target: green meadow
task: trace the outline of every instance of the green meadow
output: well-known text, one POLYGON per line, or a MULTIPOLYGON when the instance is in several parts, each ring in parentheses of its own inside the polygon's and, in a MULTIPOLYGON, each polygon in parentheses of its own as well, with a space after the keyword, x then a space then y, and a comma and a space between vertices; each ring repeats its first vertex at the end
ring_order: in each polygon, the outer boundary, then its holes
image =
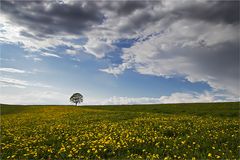
POLYGON ((231 103, 205 103, 183 104, 140 105, 104 106, 57 106, 31 105, 27 106, 7 105, 1 105, 1 159, 239 159, 240 144, 239 127, 240 123, 239 116, 239 102, 233 102, 231 103))

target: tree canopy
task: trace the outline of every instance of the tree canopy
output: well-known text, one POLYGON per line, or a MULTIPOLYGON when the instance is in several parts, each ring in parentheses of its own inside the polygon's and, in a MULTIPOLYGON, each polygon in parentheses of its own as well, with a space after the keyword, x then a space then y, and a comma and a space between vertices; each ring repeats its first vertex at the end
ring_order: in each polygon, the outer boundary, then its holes
POLYGON ((83 96, 79 93, 75 93, 70 97, 70 101, 76 105, 79 103, 83 102, 83 96))

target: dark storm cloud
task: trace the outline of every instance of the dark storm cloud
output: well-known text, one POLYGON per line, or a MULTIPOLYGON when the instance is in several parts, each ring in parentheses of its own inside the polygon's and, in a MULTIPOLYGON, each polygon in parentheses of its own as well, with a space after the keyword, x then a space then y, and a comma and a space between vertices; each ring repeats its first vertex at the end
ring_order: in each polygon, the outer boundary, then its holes
POLYGON ((209 1, 204 3, 198 2, 185 3, 183 6, 174 8, 168 11, 162 11, 163 3, 160 1, 126 1, 106 2, 102 1, 98 2, 90 1, 91 2, 77 1, 73 1, 73 4, 61 4, 49 1, 15 1, 1 1, 1 13, 8 15, 11 20, 19 25, 26 27, 40 36, 52 35, 62 33, 81 34, 85 31, 92 30, 94 25, 98 25, 103 23, 105 18, 104 13, 107 10, 117 15, 116 18, 119 16, 125 17, 125 23, 117 28, 117 32, 132 33, 134 34, 140 30, 149 26, 150 25, 160 21, 165 22, 167 27, 172 23, 180 19, 185 19, 202 20, 213 23, 225 23, 234 24, 239 23, 239 9, 240 1, 209 1), (153 12, 153 7, 158 7, 158 9, 153 12), (134 14, 135 10, 139 10, 138 14, 134 14))
POLYGON ((24 36, 25 37, 39 40, 44 40, 42 38, 44 37, 40 36, 37 36, 26 31, 22 30, 21 32, 20 30, 20 35, 24 36))
POLYGON ((128 22, 124 24, 126 25, 124 25, 120 26, 118 31, 120 32, 129 33, 135 33, 140 30, 147 27, 147 25, 152 25, 150 24, 155 22, 160 18, 145 11, 142 12, 142 13, 135 15, 126 20, 128 22))
POLYGON ((163 8, 161 1, 157 2, 159 3, 153 2, 145 4, 145 8, 140 8, 143 10, 138 14, 133 16, 129 15, 129 18, 125 21, 129 21, 127 23, 119 28, 119 32, 124 32, 133 33, 144 28, 149 27, 147 26, 162 21, 165 27, 166 27, 179 20, 186 19, 197 20, 195 21, 202 20, 208 23, 213 23, 217 24, 221 23, 230 24, 239 24, 240 15, 239 13, 240 1, 216 1, 198 2, 194 2, 185 3, 184 5, 175 7, 171 10, 163 11, 159 9, 154 12, 152 12, 151 8, 162 6, 163 8))
POLYGON ((90 30, 93 25, 103 23, 104 15, 97 9, 95 4, 91 2, 83 4, 83 2, 79 2, 76 4, 60 4, 52 2, 34 1, 35 2, 20 1, 22 2, 6 1, 1 1, 1 13, 8 15, 10 19, 14 22, 18 24, 26 27, 37 33, 46 34, 69 33, 77 34, 82 33, 87 30, 90 30))
POLYGON ((118 10, 117 10, 119 14, 121 14, 125 15, 130 14, 137 9, 145 8, 146 6, 146 2, 142 1, 125 1, 121 7, 122 8, 118 8, 118 10))
POLYGON ((150 5, 155 5, 153 4, 161 3, 161 1, 118 1, 110 3, 108 2, 103 5, 103 9, 104 8, 111 11, 116 13, 118 15, 122 16, 126 16, 132 14, 134 11, 146 8, 147 7, 150 5))
POLYGON ((60 33, 65 33, 80 34, 86 31, 91 30, 93 25, 98 25, 104 22, 105 17, 103 12, 108 11, 118 16, 116 18, 120 16, 124 17, 128 17, 133 14, 137 10, 143 10, 143 13, 132 18, 127 18, 129 25, 123 26, 119 30, 120 32, 128 29, 128 27, 135 29, 143 27, 145 22, 150 23, 157 20, 155 15, 151 15, 146 11, 146 7, 150 9, 155 5, 161 5, 161 1, 120 1, 112 2, 98 1, 100 2, 92 1, 88 2, 80 1, 75 1, 71 4, 59 3, 48 1, 20 1, 3 0, 1 3, 1 10, 3 14, 8 15, 11 20, 19 25, 24 26, 35 32, 39 36, 43 36, 55 34, 60 33))
MULTIPOLYGON (((240 63, 239 60, 240 57, 239 52, 239 44, 236 42, 227 42, 223 43, 220 43, 210 47, 210 48, 205 47, 197 48, 188 48, 185 50, 178 50, 175 52, 182 55, 180 56, 186 57, 199 66, 198 69, 207 74, 212 75, 219 78, 219 80, 224 79, 230 79, 238 80, 240 75, 239 68, 240 63)), ((238 81, 235 81, 234 85, 237 85, 238 81)))
POLYGON ((235 42, 227 42, 223 43, 217 44, 209 48, 205 48, 190 50, 190 53, 195 53, 193 54, 189 54, 185 56, 188 57, 191 62, 195 62, 196 67, 195 70, 196 73, 201 73, 205 75, 211 76, 214 80, 209 80, 209 82, 214 81, 228 89, 231 93, 236 93, 234 94, 239 95, 239 90, 240 88, 239 83, 240 75, 239 68, 240 64, 239 59, 240 58, 239 51, 239 43, 235 42))
POLYGON ((239 23, 240 14, 239 13, 240 1, 209 1, 205 3, 195 3, 187 4, 183 7, 177 8, 171 13, 178 15, 179 15, 179 18, 189 18, 199 20, 203 20, 209 22, 217 23, 221 23, 234 24, 239 23))

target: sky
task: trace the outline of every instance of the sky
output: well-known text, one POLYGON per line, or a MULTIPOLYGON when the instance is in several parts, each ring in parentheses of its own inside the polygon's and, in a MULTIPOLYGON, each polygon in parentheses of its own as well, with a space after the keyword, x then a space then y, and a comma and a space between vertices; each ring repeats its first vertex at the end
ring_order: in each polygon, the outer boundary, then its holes
POLYGON ((15 104, 70 104, 69 98, 73 93, 78 92, 84 96, 84 105, 101 104, 134 104, 167 103, 210 102, 239 101, 240 78, 239 35, 239 9, 240 1, 206 0, 178 0, 140 1, 107 1, 39 0, 1 0, 0 27, 0 43, 1 47, 0 64, 0 103, 15 104))

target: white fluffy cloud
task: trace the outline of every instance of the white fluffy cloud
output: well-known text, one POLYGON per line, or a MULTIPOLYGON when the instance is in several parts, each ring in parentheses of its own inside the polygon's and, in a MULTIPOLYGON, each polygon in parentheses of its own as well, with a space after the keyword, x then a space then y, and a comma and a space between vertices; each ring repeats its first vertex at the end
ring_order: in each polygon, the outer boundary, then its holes
POLYGON ((123 73, 126 69, 128 69, 132 68, 131 64, 129 63, 123 63, 115 67, 112 67, 104 69, 100 69, 100 71, 105 72, 110 74, 114 74, 112 75, 116 76, 123 73))
MULTIPOLYGON (((171 24, 169 28, 165 28, 165 31, 159 34, 153 35, 145 39, 141 39, 129 48, 123 49, 123 56, 122 54, 123 63, 116 67, 112 67, 104 69, 102 71, 115 75, 123 73, 125 69, 131 68, 142 74, 154 75, 168 77, 179 75, 184 77, 192 83, 202 81, 208 83, 212 88, 221 90, 222 89, 239 96, 239 52, 239 48, 238 44, 239 38, 237 32, 239 29, 239 25, 217 24, 206 23, 205 21, 185 20, 179 20, 171 24)), ((156 32, 158 27, 155 27, 156 32)))
POLYGON ((103 105, 111 105, 130 104, 155 104, 180 103, 184 103, 211 102, 217 102, 232 101, 236 101, 240 100, 236 97, 234 98, 231 97, 233 96, 228 96, 216 93, 204 92, 206 93, 189 93, 177 92, 172 94, 168 96, 162 96, 158 98, 144 97, 137 98, 125 97, 118 97, 114 96, 102 102, 103 105))
POLYGON ((107 42, 100 39, 97 39, 93 37, 90 37, 92 38, 88 40, 88 41, 84 46, 84 47, 86 50, 86 52, 91 54, 98 58, 102 58, 108 53, 114 51, 115 47, 110 43, 107 42))

